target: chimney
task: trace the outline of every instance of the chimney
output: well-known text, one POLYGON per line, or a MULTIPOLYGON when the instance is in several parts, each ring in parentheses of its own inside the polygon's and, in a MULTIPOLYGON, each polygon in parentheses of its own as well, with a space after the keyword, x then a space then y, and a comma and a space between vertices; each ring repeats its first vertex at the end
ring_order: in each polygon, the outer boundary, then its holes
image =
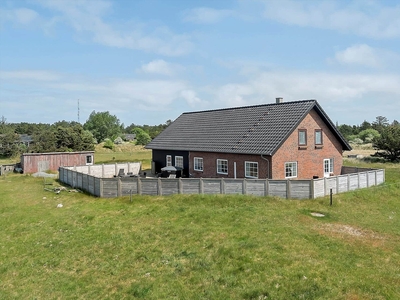
POLYGON ((277 99, 276 97, 276 103, 278 104, 279 103, 283 103, 283 98, 282 97, 278 97, 277 99))

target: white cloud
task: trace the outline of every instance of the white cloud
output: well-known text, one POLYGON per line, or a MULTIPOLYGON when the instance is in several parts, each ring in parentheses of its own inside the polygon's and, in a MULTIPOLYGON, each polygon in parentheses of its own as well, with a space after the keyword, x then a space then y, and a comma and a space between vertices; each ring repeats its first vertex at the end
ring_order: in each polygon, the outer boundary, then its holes
POLYGON ((400 76, 396 74, 362 74, 358 73, 352 74, 332 74, 320 72, 310 72, 289 71, 285 72, 263 72, 248 82, 233 84, 232 83, 224 85, 216 89, 216 98, 220 101, 222 105, 229 106, 246 105, 264 103, 272 103, 276 97, 281 96, 289 101, 305 99, 315 99, 323 101, 347 102, 367 98, 372 95, 390 95, 394 97, 400 96, 400 76))
POLYGON ((220 21, 224 18, 228 17, 234 14, 235 13, 231 10, 222 9, 220 10, 211 8, 203 7, 198 7, 200 8, 195 8, 184 12, 183 21, 187 22, 191 22, 201 24, 211 24, 216 23, 220 21))
POLYGON ((341 64, 346 65, 355 65, 371 67, 375 68, 392 67, 400 62, 400 55, 394 52, 383 49, 373 48, 365 44, 360 44, 349 47, 342 51, 338 51, 335 55, 335 60, 341 64))
POLYGON ((354 1, 350 2, 328 1, 296 1, 290 0, 272 1, 264 0, 265 7, 264 16, 269 19, 288 24, 306 27, 311 27, 336 30, 346 33, 351 33, 363 36, 375 38, 396 38, 400 36, 400 5, 390 6, 383 7, 382 2, 376 1, 354 1), (340 6, 341 2, 345 4, 340 6))
POLYGON ((181 96, 186 100, 190 107, 195 107, 201 104, 202 104, 202 100, 197 96, 195 91, 189 89, 187 90, 182 90, 181 92, 181 96))
POLYGON ((140 70, 145 73, 152 74, 168 75, 169 76, 175 74, 178 69, 182 69, 179 66, 169 63, 161 59, 157 60, 156 60, 149 62, 149 63, 142 66, 140 70))
POLYGON ((33 23, 40 18, 37 12, 31 9, 25 8, 19 8, 17 9, 0 9, 0 18, 3 22, 10 21, 8 22, 13 22, 20 25, 29 25, 33 23))
POLYGON ((169 56, 176 56, 183 55, 191 51, 192 45, 188 36, 175 34, 171 32, 168 28, 162 26, 152 29, 147 29, 144 24, 123 24, 118 31, 113 25, 105 22, 104 17, 112 8, 112 3, 107 1, 98 0, 94 1, 75 1, 37 0, 36 2, 43 6, 61 14, 57 20, 61 20, 68 24, 79 33, 89 33, 92 37, 93 41, 106 46, 147 51, 169 56))

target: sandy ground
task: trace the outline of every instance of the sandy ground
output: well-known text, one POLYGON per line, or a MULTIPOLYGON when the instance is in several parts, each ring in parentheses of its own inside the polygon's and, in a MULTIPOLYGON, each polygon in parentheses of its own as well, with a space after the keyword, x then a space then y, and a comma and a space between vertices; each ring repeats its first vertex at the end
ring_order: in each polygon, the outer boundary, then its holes
POLYGON ((343 153, 343 157, 348 157, 348 155, 361 155, 365 157, 375 153, 376 151, 376 150, 372 148, 372 144, 368 144, 364 145, 351 145, 353 149, 350 151, 346 151, 343 153))

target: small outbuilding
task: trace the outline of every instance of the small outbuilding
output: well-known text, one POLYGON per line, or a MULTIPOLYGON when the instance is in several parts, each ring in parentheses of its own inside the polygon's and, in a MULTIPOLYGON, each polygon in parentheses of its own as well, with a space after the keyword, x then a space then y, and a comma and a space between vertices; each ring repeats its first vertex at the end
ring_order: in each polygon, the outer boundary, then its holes
POLYGON ((39 153, 25 153, 21 155, 21 166, 25 174, 40 172, 51 171, 58 171, 60 166, 72 166, 93 165, 94 161, 94 151, 82 151, 80 152, 61 152, 39 153))

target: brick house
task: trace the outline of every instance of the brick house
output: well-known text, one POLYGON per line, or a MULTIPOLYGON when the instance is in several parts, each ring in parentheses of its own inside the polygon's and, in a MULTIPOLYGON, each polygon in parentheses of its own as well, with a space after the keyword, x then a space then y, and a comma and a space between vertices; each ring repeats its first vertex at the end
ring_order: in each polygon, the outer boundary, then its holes
POLYGON ((283 98, 277 98, 276 103, 252 106, 184 113, 145 147, 152 150, 152 172, 159 173, 162 167, 171 165, 183 167, 183 176, 210 178, 222 177, 233 178, 308 179, 341 174, 343 151, 352 149, 340 133, 316 100, 307 100, 288 102, 283 102, 283 98))

